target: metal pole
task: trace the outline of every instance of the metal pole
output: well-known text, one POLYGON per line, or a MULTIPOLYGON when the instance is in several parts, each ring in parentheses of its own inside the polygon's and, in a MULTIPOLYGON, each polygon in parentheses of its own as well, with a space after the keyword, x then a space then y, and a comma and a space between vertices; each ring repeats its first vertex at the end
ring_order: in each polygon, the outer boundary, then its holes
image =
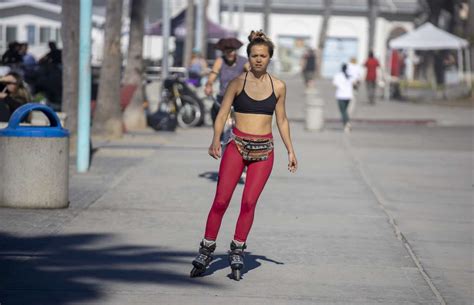
POLYGON ((458 60, 457 58, 458 64, 458 73, 459 81, 462 82, 464 81, 464 75, 463 58, 463 49, 461 48, 457 50, 458 60))
POLYGON ((202 51, 202 38, 203 34, 204 14, 204 0, 198 0, 197 3, 197 16, 196 20, 195 39, 195 48, 199 50, 200 51, 202 51))
POLYGON ((408 54, 409 62, 407 66, 407 73, 406 75, 408 80, 412 81, 414 78, 414 49, 408 49, 408 54))
POLYGON ((471 60, 470 51, 469 47, 466 47, 466 54, 467 52, 466 60, 467 76, 468 88, 472 89, 472 77, 471 60))
POLYGON ((163 0, 163 10, 162 17, 163 35, 162 37, 163 41, 163 52, 162 59, 161 76, 161 80, 164 81, 168 77, 169 71, 169 49, 170 27, 170 9, 169 0, 163 0))
POLYGON ((238 3, 238 14, 239 12, 238 26, 239 36, 242 36, 244 33, 244 0, 239 0, 238 3))
POLYGON ((265 33, 267 36, 270 35, 270 30, 269 19, 271 12, 271 0, 264 0, 264 8, 263 25, 263 29, 265 33))
POLYGON ((390 96, 391 77, 392 69, 392 49, 388 48, 389 53, 388 71, 388 75, 386 72, 385 83, 384 98, 387 102, 389 100, 390 96))
POLYGON ((79 85, 78 118, 78 129, 77 152, 77 171, 83 173, 88 171, 90 164, 90 130, 91 110, 90 106, 91 98, 91 68, 90 64, 91 50, 92 7, 92 0, 82 0, 80 3, 80 32, 79 55, 79 85))
POLYGON ((368 0, 369 14, 368 20, 369 25, 368 32, 368 51, 373 51, 375 42, 376 28, 377 19, 378 15, 378 7, 379 5, 378 0, 368 0))
POLYGON ((228 4, 229 17, 228 18, 228 25, 230 29, 235 29, 234 24, 234 3, 233 1, 229 1, 228 4))

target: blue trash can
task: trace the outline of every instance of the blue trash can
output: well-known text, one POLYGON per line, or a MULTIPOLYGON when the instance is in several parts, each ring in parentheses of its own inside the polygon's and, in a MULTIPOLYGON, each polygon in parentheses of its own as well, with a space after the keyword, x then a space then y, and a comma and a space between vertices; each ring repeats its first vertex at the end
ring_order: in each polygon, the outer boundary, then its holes
POLYGON ((60 120, 54 111, 48 106, 30 103, 18 108, 12 115, 6 128, 0 130, 0 207, 27 208, 64 208, 68 206, 69 156, 69 132, 61 126, 60 120), (49 120, 50 126, 19 125, 33 111, 41 111, 49 120))

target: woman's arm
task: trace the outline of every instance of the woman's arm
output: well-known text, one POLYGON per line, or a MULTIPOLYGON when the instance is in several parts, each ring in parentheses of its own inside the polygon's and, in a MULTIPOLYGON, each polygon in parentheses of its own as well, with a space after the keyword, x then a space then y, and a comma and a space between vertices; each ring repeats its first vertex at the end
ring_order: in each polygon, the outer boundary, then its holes
POLYGON ((289 161, 288 168, 291 172, 295 172, 297 168, 297 162, 291 139, 290 132, 289 123, 287 118, 285 106, 286 96, 286 86, 284 82, 278 80, 276 88, 278 95, 277 99, 277 103, 275 111, 276 115, 276 120, 280 135, 286 147, 288 154, 288 159, 289 161))
POLYGON ((216 59, 210 72, 204 89, 206 95, 211 95, 212 93, 212 86, 214 82, 217 78, 219 73, 222 66, 223 61, 221 57, 220 57, 216 59))
POLYGON ((235 96, 236 96, 239 86, 236 84, 239 82, 238 79, 234 79, 228 85, 224 95, 222 103, 214 123, 214 133, 211 145, 208 152, 213 158, 217 159, 221 157, 221 147, 220 138, 222 133, 232 105, 235 96))

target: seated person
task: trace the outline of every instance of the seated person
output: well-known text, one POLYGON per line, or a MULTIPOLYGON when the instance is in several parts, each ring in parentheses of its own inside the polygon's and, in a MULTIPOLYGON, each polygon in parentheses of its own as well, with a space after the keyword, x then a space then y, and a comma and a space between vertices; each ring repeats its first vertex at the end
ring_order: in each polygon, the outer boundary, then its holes
POLYGON ((188 69, 189 76, 189 80, 188 81, 196 87, 200 87, 201 85, 201 77, 208 73, 207 72, 208 67, 207 63, 199 51, 200 50, 194 49, 192 55, 188 69))
POLYGON ((4 86, 3 90, 0 93, 0 121, 7 122, 14 111, 21 106, 31 101, 31 96, 28 89, 25 84, 25 83, 19 74, 14 72, 11 72, 0 78, 0 84, 4 86))

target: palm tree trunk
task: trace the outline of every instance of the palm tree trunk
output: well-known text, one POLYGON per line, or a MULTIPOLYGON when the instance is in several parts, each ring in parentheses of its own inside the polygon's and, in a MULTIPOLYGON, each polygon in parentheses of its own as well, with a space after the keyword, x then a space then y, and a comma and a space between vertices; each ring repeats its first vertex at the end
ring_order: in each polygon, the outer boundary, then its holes
POLYGON ((62 112, 67 113, 66 127, 70 133, 71 143, 75 143, 75 138, 77 134, 77 119, 78 97, 78 82, 79 60, 79 34, 80 24, 79 19, 80 1, 64 1, 62 8, 62 25, 61 32, 63 44, 62 58, 62 62, 67 63, 66 65, 63 65, 62 82, 63 86, 62 97, 62 112))
POLYGON ((203 25, 202 32, 202 37, 199 39, 202 39, 201 44, 202 48, 201 53, 204 59, 207 59, 207 40, 208 36, 207 11, 209 1, 207 0, 203 0, 204 4, 203 5, 204 9, 203 16, 203 22, 202 20, 203 25))
POLYGON ((98 92, 98 101, 94 116, 93 130, 95 134, 105 135, 109 138, 117 138, 123 136, 122 115, 120 107, 120 90, 121 68, 122 59, 120 47, 121 47, 120 39, 122 8, 122 0, 115 0, 113 1, 107 1, 106 13, 104 53, 100 76, 98 92))
POLYGON ((126 130, 138 130, 146 128, 146 119, 143 106, 144 101, 143 70, 143 42, 146 0, 133 0, 131 4, 130 23, 130 31, 128 51, 127 61, 127 65, 124 72, 123 83, 124 88, 130 87, 135 89, 132 99, 126 108, 123 117, 126 130))
POLYGON ((194 2, 195 1, 191 0, 186 1, 188 2, 186 12, 186 31, 185 46, 185 50, 183 56, 183 63, 185 67, 189 66, 190 61, 193 47, 194 43, 194 30, 195 26, 194 17, 194 2))

